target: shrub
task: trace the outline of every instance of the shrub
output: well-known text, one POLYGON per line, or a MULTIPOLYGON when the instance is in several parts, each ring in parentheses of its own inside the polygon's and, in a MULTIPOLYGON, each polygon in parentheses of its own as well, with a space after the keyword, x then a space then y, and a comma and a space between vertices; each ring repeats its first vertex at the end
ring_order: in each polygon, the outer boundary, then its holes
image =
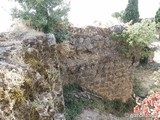
POLYGON ((149 56, 151 52, 150 53, 149 46, 153 40, 154 41, 156 38, 156 33, 155 22, 153 22, 150 20, 142 20, 141 23, 136 23, 132 25, 129 25, 127 29, 121 34, 117 34, 113 33, 112 39, 118 42, 118 47, 117 47, 120 52, 126 56, 124 57, 131 57, 140 58, 142 59, 149 56))
POLYGON ((122 10, 123 11, 113 13, 112 16, 114 18, 115 18, 121 22, 123 22, 123 17, 124 11, 122 10))
POLYGON ((130 113, 133 109, 133 108, 135 105, 135 101, 134 100, 130 98, 126 103, 124 103, 120 100, 114 99, 116 100, 105 100, 105 105, 104 103, 105 109, 105 111, 117 116, 121 117, 124 116, 124 113, 130 113))
POLYGON ((14 10, 13 8, 13 12, 12 14, 13 18, 19 18, 25 21, 27 25, 28 25, 37 30, 47 33, 51 32, 54 33, 58 41, 61 41, 65 39, 65 35, 67 34, 66 30, 66 26, 68 22, 67 16, 67 12, 69 11, 68 3, 67 5, 63 0, 15 0, 19 2, 21 6, 21 10, 15 8, 14 10))
POLYGON ((82 91, 82 89, 79 85, 75 84, 73 85, 66 85, 63 87, 64 95, 65 108, 67 109, 65 109, 66 113, 66 119, 69 120, 74 120, 76 116, 80 114, 82 111, 83 106, 85 106, 89 104, 89 100, 80 98, 78 98, 74 95, 77 94, 77 93, 82 91))
POLYGON ((90 98, 91 99, 87 99, 82 97, 77 97, 75 96, 79 94, 78 93, 84 92, 80 86, 76 84, 69 85, 68 83, 68 85, 64 85, 63 88, 64 94, 63 92, 65 104, 66 118, 68 120, 75 120, 76 116, 80 114, 81 113, 83 109, 95 109, 95 108, 99 110, 99 111, 103 113, 104 112, 110 113, 119 116, 124 116, 124 113, 132 111, 134 106, 135 106, 135 102, 134 100, 130 98, 127 102, 128 103, 124 103, 120 100, 113 100, 105 99, 107 98, 102 99, 95 94, 93 93, 89 94, 90 98))

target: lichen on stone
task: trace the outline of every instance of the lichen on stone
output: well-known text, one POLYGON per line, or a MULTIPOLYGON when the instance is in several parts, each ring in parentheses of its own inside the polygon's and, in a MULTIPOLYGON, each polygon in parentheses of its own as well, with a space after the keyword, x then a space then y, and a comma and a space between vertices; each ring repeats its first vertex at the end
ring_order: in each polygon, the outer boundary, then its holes
POLYGON ((18 87, 20 86, 15 86, 9 91, 10 97, 11 100, 15 100, 15 104, 18 105, 20 105, 24 103, 25 98, 24 97, 23 90, 18 87))
POLYGON ((32 30, 33 34, 29 34, 30 31, 25 31, 29 29, 26 29, 23 33, 23 29, 19 33, 15 33, 15 31, 11 31, 14 33, 7 33, 9 41, 0 41, 0 44, 3 44, 7 46, 13 45, 10 47, 5 48, 0 53, 0 57, 5 58, 0 61, 0 115, 0 119, 5 120, 48 120, 55 119, 60 114, 64 119, 64 111, 59 113, 58 106, 56 106, 55 101, 58 101, 62 103, 62 107, 64 108, 63 97, 62 90, 62 86, 61 81, 59 75, 59 69, 55 67, 58 65, 57 60, 55 53, 55 49, 54 45, 50 46, 48 44, 47 37, 43 34, 39 34, 32 30), (55 88, 56 85, 56 90, 55 88))

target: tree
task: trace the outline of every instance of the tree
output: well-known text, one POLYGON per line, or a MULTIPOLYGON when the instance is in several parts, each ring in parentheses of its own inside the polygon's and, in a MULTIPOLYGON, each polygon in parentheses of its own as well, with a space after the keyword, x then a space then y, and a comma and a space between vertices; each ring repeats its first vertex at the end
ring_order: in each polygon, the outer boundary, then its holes
POLYGON ((19 18, 23 20, 29 25, 35 29, 42 31, 46 33, 52 32, 54 33, 56 38, 58 37, 58 41, 59 40, 63 39, 63 37, 58 35, 61 34, 65 34, 66 31, 65 26, 68 20, 67 17, 67 13, 69 10, 68 4, 66 3, 62 0, 15 0, 18 1, 20 4, 22 9, 21 10, 15 9, 14 8, 12 16, 15 18, 19 18))
POLYGON ((123 17, 124 11, 120 11, 122 12, 116 12, 112 14, 112 18, 113 17, 120 21, 123 21, 123 17))
POLYGON ((123 22, 126 22, 124 23, 129 22, 132 20, 132 22, 133 24, 139 21, 139 17, 138 4, 138 0, 129 0, 128 4, 124 12, 123 17, 123 22))
POLYGON ((156 13, 155 17, 155 21, 157 24, 160 23, 160 8, 159 8, 156 13))
POLYGON ((160 39, 160 8, 159 8, 156 13, 155 18, 155 22, 156 22, 159 35, 159 41, 160 39))

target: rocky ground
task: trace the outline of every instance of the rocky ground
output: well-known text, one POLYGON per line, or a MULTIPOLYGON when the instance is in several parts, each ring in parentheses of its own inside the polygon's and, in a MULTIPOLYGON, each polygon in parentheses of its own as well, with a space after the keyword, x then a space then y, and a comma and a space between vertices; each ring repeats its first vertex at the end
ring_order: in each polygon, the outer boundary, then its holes
POLYGON ((95 109, 93 110, 83 110, 83 111, 78 117, 77 116, 75 120, 146 120, 144 119, 141 118, 141 119, 137 117, 134 117, 133 114, 126 113, 125 116, 126 117, 117 117, 111 114, 107 113, 101 113, 99 110, 95 109))
POLYGON ((93 110, 83 110, 83 112, 75 119, 78 120, 124 120, 126 119, 119 118, 111 114, 103 113, 102 114, 99 110, 95 109, 93 110))
POLYGON ((64 120, 64 109, 61 79, 59 79, 59 70, 55 67, 58 63, 56 60, 57 56, 52 54, 54 51, 54 45, 51 43, 54 43, 55 39, 50 37, 49 36, 31 29, 23 25, 19 24, 12 30, 6 33, 0 33, 0 120, 47 120, 51 119, 58 120, 64 120))

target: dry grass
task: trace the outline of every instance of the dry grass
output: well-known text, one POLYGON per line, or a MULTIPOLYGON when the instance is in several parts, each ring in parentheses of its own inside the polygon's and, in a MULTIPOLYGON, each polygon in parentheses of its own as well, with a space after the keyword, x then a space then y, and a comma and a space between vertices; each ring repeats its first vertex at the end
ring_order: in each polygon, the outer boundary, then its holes
POLYGON ((9 35, 13 37, 14 35, 14 38, 21 39, 21 38, 26 39, 32 39, 37 37, 35 36, 42 36, 46 35, 42 32, 37 31, 31 28, 22 22, 18 22, 20 23, 16 23, 13 25, 12 26, 10 30, 9 35))

